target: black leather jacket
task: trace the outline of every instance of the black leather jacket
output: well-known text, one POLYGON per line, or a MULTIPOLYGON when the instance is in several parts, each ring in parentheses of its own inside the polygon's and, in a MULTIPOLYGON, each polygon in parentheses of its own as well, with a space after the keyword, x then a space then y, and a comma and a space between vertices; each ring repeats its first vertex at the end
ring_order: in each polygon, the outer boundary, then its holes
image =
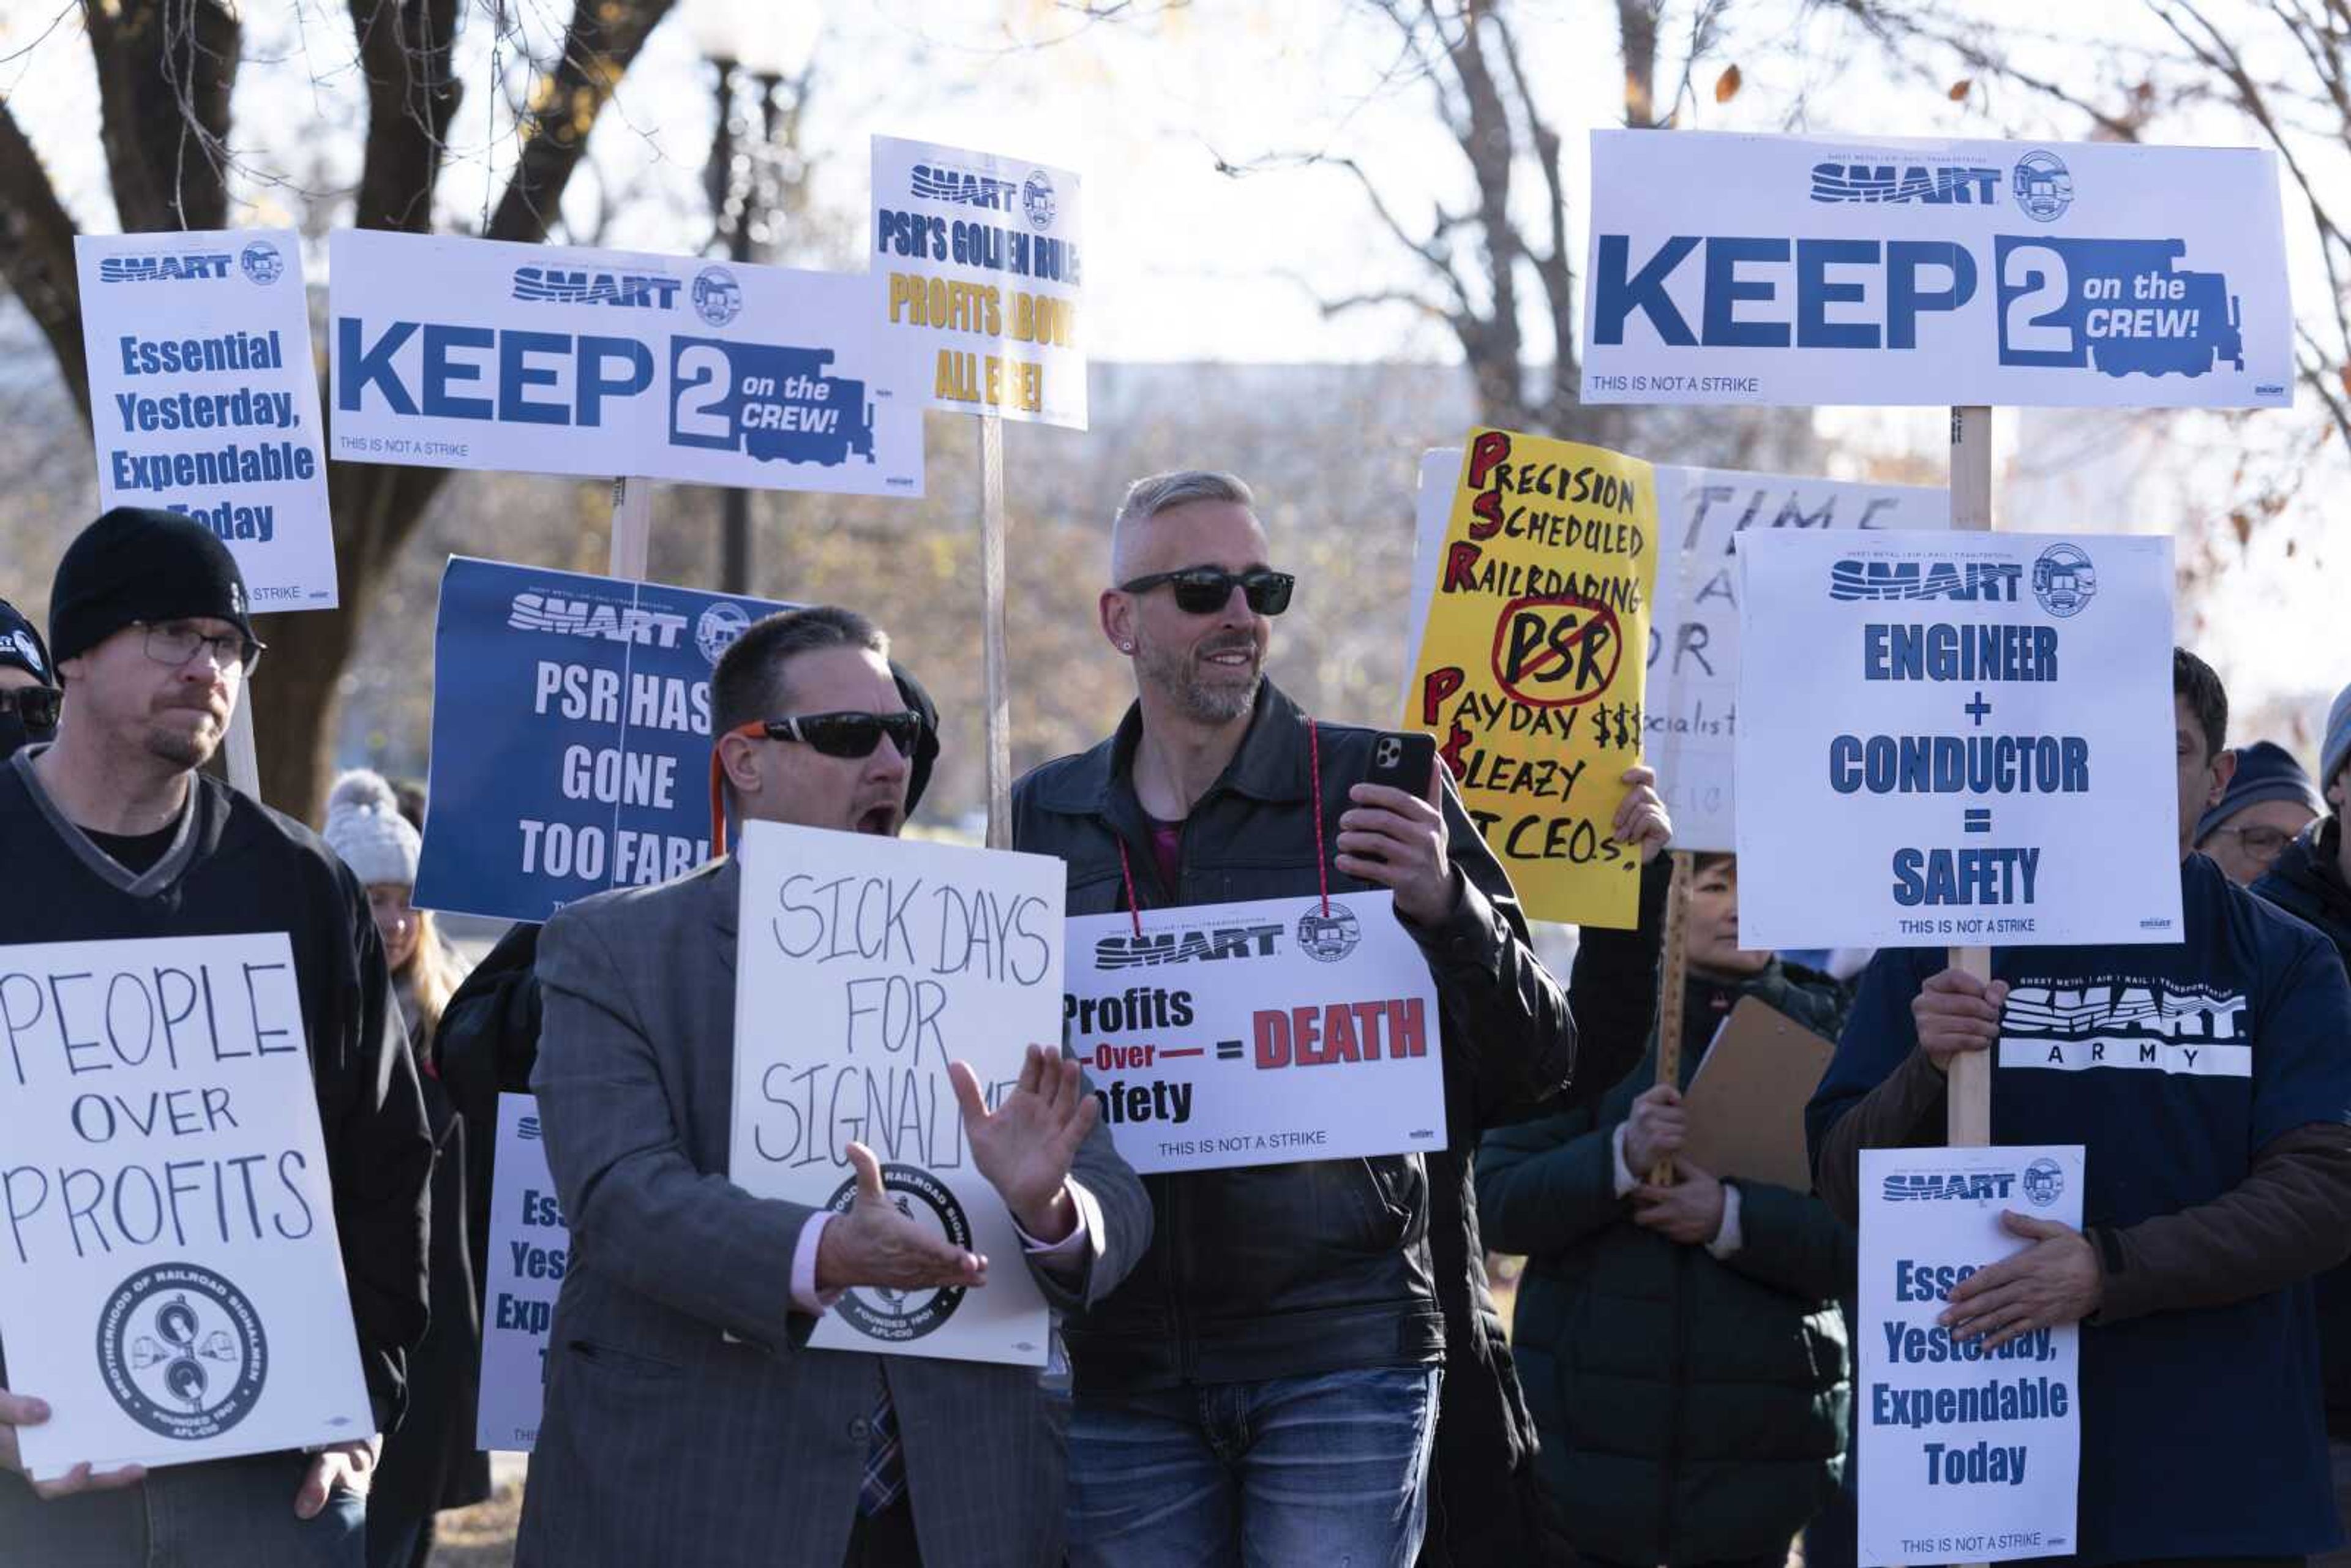
MULTIPOLYGON (((1128 1391, 1441 1362, 1446 1326, 1431 1270, 1429 1174, 1417 1154, 1144 1176, 1156 1222, 1149 1250, 1116 1292, 1066 1328, 1081 1391, 1128 1391)), ((1132 708, 1114 737, 1088 752, 1044 765, 1019 781, 1014 795, 1014 846, 1066 861, 1070 915, 1110 914, 1127 906, 1120 843, 1145 908, 1298 896, 1318 891, 1307 722, 1296 706, 1266 682, 1242 747, 1184 824, 1177 888, 1163 886, 1130 772, 1141 720, 1132 708)), ((1505 874, 1447 786, 1447 813, 1460 900, 1442 927, 1416 933, 1438 984, 1447 1078, 1469 1071, 1496 1102, 1532 1102, 1558 1091, 1575 1074, 1577 1033, 1562 988, 1527 946, 1523 917, 1505 874)), ((1364 779, 1375 730, 1322 724, 1318 732, 1325 842, 1334 840, 1350 786, 1364 779)), ((1332 867, 1332 892, 1366 889, 1332 867)))

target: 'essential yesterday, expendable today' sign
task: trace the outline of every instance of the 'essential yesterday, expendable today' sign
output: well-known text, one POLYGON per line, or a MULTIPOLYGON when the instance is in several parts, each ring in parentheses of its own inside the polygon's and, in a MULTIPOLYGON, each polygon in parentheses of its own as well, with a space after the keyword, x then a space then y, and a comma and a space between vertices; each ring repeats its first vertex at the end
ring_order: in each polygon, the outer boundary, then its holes
POLYGON ((1583 395, 1586 402, 2281 407, 2290 402, 2295 371, 2276 162, 2267 151, 2132 145, 1594 131, 1583 395))
POLYGON ((255 610, 333 609, 339 601, 323 440, 298 236, 287 229, 76 236, 75 246, 100 507, 141 506, 168 510, 202 521, 226 543, 238 563, 255 610))
POLYGON ((2080 1448, 2080 1327, 2074 1323, 2032 1330, 1990 1350, 1939 1322, 1956 1288, 1981 1270, 2032 1245, 2003 1228, 2000 1216, 2009 1211, 2078 1228, 2082 1222, 2085 1150, 2068 1146, 1864 1150, 1856 1322, 1858 1376, 1854 1403, 1860 1469, 1859 1561, 1865 1564, 1978 1563, 2069 1555, 2074 1544, 2080 1448))
POLYGON ((334 452, 339 460, 593 476, 637 476, 736 486, 910 497, 923 494, 925 359, 917 344, 885 332, 870 309, 871 284, 863 275, 814 272, 674 256, 366 231, 337 231, 330 240, 334 452))

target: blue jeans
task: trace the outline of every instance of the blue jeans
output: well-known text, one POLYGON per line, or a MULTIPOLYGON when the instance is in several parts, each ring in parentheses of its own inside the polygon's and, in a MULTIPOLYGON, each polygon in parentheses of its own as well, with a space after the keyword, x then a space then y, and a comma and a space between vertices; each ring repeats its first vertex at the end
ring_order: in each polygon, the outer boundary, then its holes
POLYGON ((1440 1369, 1430 1367, 1354 1371, 1120 1396, 1078 1393, 1070 1436, 1070 1568, 1408 1568, 1423 1537, 1440 1369))
POLYGON ((362 1568, 364 1558, 364 1500, 340 1489, 315 1520, 298 1520, 293 1506, 311 1460, 300 1453, 280 1452, 152 1469, 140 1485, 118 1490, 84 1493, 45 1502, 14 1472, 0 1472, 0 1568, 145 1568, 149 1564, 235 1564, 237 1568, 362 1568))

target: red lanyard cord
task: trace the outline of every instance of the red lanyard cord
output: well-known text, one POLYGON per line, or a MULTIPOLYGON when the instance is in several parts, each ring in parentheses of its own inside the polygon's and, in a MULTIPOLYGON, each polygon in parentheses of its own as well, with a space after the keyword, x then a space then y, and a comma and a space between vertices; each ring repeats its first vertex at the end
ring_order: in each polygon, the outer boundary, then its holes
MULTIPOLYGON (((1314 827, 1322 915, 1328 920, 1330 914, 1328 863, 1325 851, 1319 758, 1319 727, 1310 716, 1306 721, 1310 738, 1310 768, 1312 796, 1311 812, 1314 827)), ((1129 854, 1123 836, 1113 832, 1118 848, 1125 894, 1134 934, 1139 938, 1143 934, 1139 915, 1140 904, 1129 854)))
POLYGON ((1325 920, 1330 919, 1330 898, 1328 883, 1328 863, 1324 850, 1322 795, 1319 759, 1319 727, 1309 716, 1311 785, 1312 795, 1312 815, 1315 831, 1318 879, 1321 895, 1321 914, 1325 920))
POLYGON ((1144 935, 1139 916, 1139 902, 1127 849, 1123 838, 1114 831, 1113 836, 1119 851, 1125 892, 1134 936, 1139 938, 1144 935))

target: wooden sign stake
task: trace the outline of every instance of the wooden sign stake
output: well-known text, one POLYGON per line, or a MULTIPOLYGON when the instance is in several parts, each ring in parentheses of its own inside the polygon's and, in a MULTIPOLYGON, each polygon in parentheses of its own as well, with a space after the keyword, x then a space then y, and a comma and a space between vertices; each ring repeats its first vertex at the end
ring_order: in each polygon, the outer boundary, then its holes
MULTIPOLYGON (((1666 910, 1663 958, 1657 1010, 1657 1082, 1678 1087, 1685 1008, 1688 904, 1694 857, 1690 852, 1668 851, 1672 866, 1666 910)), ((1676 1171, 1670 1156, 1658 1160, 1646 1176, 1651 1186, 1672 1186, 1676 1171)))
POLYGON ((646 574, 649 549, 652 480, 641 477, 618 477, 613 482, 608 576, 641 581, 646 574))
POLYGON ((990 849, 1010 849, 1012 830, 1009 799, 1011 782, 1006 632, 1006 512, 1004 493, 1001 416, 992 413, 980 415, 981 549, 987 787, 988 808, 986 844, 990 849))
MULTIPOLYGON (((1992 531, 1991 408, 1980 405, 1952 407, 1950 420, 1950 518, 1954 530, 1992 531)), ((1990 1103, 1991 1061, 1989 1052, 1962 1052, 1950 1062, 1947 1096, 1947 1144, 1952 1147, 1980 1147, 1991 1145, 1990 1103)), ((1954 946, 1949 952, 1949 965, 1987 982, 1991 977, 1991 949, 1987 946, 1954 946)))

